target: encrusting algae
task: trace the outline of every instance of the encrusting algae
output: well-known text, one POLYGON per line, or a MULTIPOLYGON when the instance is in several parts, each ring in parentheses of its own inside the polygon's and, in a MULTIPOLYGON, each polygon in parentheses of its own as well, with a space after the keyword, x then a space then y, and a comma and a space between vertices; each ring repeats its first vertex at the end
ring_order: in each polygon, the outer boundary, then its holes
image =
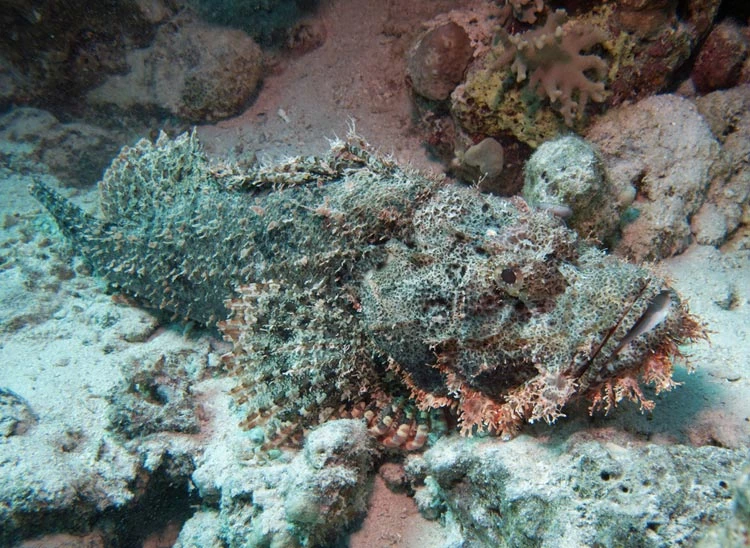
POLYGON ((364 417, 385 446, 416 450, 426 443, 429 431, 444 427, 446 416, 455 417, 462 435, 489 432, 509 438, 526 422, 557 420, 569 401, 582 398, 591 402, 591 411, 610 408, 625 397, 652 409, 640 386, 652 383, 657 392, 673 387, 672 364, 681 342, 704 333, 673 290, 646 268, 625 263, 584 242, 555 216, 529 208, 522 199, 503 199, 407 170, 374 153, 356 136, 334 142, 325 157, 305 157, 243 171, 236 167, 210 164, 192 132, 171 140, 162 133, 155 144, 145 140, 122 150, 100 182, 101 215, 91 217, 38 182, 30 191, 51 212, 75 248, 114 289, 180 318, 217 326, 234 347, 225 357, 227 368, 241 379, 233 393, 245 416, 246 427, 262 426, 275 443, 298 441, 306 428, 332 417, 364 417))

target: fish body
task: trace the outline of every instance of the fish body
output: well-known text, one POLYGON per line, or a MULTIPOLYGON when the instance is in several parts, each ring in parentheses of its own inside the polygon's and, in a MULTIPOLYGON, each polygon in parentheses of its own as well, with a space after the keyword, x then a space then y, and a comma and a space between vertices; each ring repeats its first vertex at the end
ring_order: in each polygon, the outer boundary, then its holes
POLYGON ((225 358, 228 370, 240 377, 234 396, 245 412, 247 427, 263 424, 271 437, 290 441, 311 425, 336 416, 364 417, 386 445, 417 449, 425 443, 429 429, 437 429, 442 411, 456 418, 462 435, 486 431, 511 437, 524 422, 555 421, 571 399, 584 398, 607 410, 623 397, 639 401, 647 410, 651 405, 639 387, 650 382, 659 390, 671 388, 672 361, 682 341, 703 333, 675 292, 649 270, 623 262, 582 241, 554 215, 530 209, 521 199, 502 199, 405 169, 374 153, 357 137, 334 142, 327 156, 295 159, 247 170, 210 164, 192 133, 171 140, 163 135, 154 144, 144 140, 120 153, 100 183, 101 215, 86 215, 38 182, 30 190, 53 215, 75 248, 110 285, 146 304, 182 318, 218 326, 234 348, 225 358))

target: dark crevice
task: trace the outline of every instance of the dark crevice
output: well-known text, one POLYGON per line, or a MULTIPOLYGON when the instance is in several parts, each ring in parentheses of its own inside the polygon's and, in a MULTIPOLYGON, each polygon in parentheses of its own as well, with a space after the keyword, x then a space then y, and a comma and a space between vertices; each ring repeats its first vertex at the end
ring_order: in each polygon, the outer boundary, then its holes
POLYGON ((64 509, 48 511, 39 510, 15 516, 16 530, 0 531, 0 546, 11 546, 20 541, 60 533, 83 535, 96 531, 103 535, 107 546, 111 548, 129 548, 142 545, 144 540, 151 535, 165 530, 169 526, 177 524, 181 527, 201 504, 196 492, 189 489, 190 481, 189 476, 193 468, 186 457, 168 461, 146 478, 138 477, 141 484, 130 486, 135 491, 141 491, 135 501, 121 508, 97 513, 95 509, 96 503, 87 492, 87 486, 82 486, 79 501, 64 509))

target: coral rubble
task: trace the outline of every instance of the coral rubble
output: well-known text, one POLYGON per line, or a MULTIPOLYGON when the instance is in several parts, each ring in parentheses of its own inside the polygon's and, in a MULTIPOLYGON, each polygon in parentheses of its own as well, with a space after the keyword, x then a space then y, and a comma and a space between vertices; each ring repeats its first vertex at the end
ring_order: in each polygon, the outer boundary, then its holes
POLYGON ((140 301, 179 317, 219 326, 234 348, 225 358, 228 369, 241 379, 234 392, 249 427, 263 425, 271 439, 294 440, 309 426, 334 417, 365 417, 372 432, 388 446, 414 449, 423 446, 431 428, 443 427, 442 410, 455 415, 462 434, 488 431, 505 436, 514 434, 523 422, 556 421, 570 400, 581 398, 591 401, 591 410, 611 408, 623 398, 638 401, 644 410, 652 407, 640 385, 652 382, 657 392, 672 387, 672 362, 680 343, 703 332, 674 291, 650 271, 613 258, 583 242, 554 215, 530 209, 521 199, 505 200, 408 171, 372 152, 357 136, 334 142, 328 156, 295 158, 277 165, 259 165, 243 172, 235 166, 210 164, 192 133, 171 140, 162 135, 155 145, 145 140, 120 152, 101 183, 101 216, 89 216, 38 182, 31 191, 47 208, 74 246, 110 285, 140 301))

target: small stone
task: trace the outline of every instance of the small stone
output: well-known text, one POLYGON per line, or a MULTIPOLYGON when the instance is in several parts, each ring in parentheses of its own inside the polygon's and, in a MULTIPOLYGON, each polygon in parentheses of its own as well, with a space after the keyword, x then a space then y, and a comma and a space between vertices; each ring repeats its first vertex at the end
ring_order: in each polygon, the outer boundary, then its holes
POLYGON ((378 472, 388 488, 395 493, 401 493, 407 491, 408 483, 406 477, 406 473, 403 465, 392 462, 386 462, 379 468, 378 472))
POLYGON ((449 22, 430 30, 419 39, 407 62, 407 73, 414 91, 424 97, 434 100, 443 100, 448 98, 451 93, 462 79, 467 66, 473 55, 473 49, 469 38, 465 30, 459 25, 453 22, 449 22))
POLYGON ((504 152, 501 144, 493 138, 485 138, 479 143, 469 148, 464 155, 464 162, 469 165, 479 169, 480 175, 491 179, 497 177, 502 172, 504 160, 504 152))
POLYGON ((15 435, 21 435, 38 422, 38 418, 28 403, 21 397, 8 389, 0 388, 0 437, 9 437, 15 435))

